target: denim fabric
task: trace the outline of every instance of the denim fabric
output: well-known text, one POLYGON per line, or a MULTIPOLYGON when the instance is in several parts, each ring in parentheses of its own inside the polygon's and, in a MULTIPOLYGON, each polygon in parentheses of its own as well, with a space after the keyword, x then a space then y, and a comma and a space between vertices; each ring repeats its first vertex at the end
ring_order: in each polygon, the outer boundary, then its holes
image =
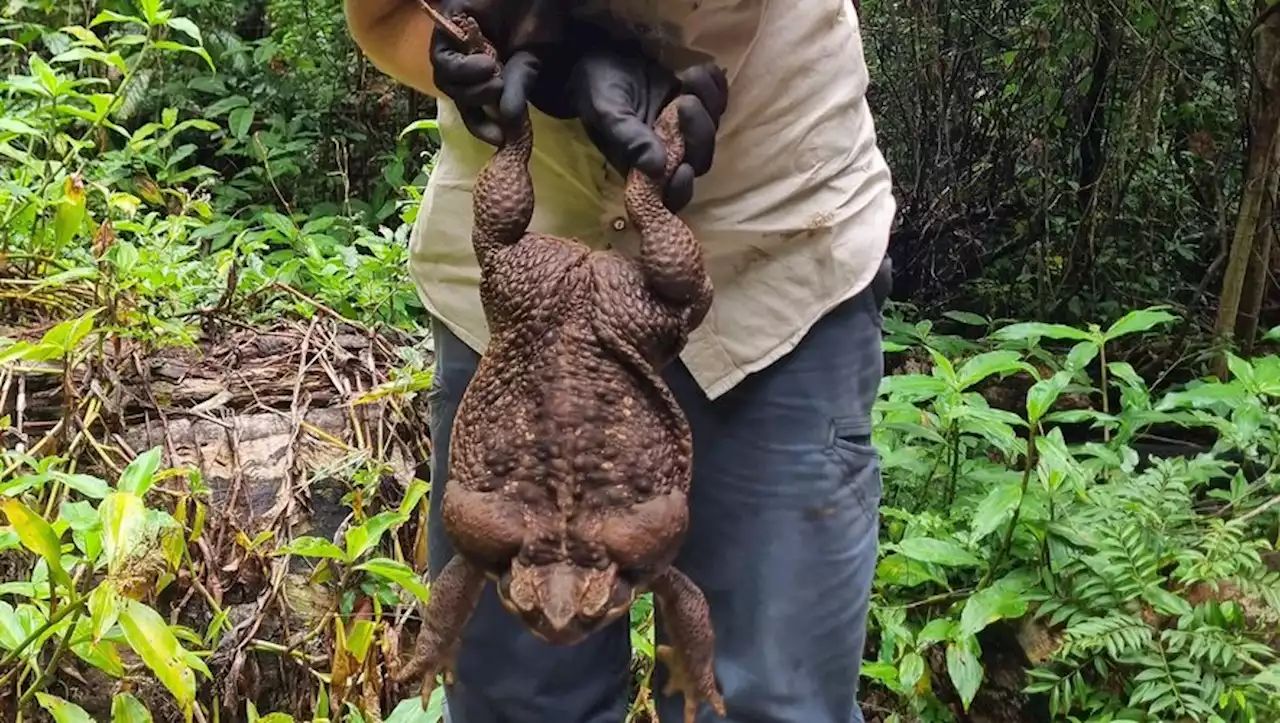
MULTIPOLYGON (((716 635, 716 669, 728 709, 728 723, 862 723, 856 695, 876 553, 881 486, 878 456, 870 441, 870 413, 883 372, 880 311, 887 285, 886 269, 874 285, 828 313, 789 354, 711 403, 679 361, 664 375, 689 418, 695 442, 689 533, 676 565, 701 587, 708 599, 716 635)), ((445 715, 447 723, 623 723, 630 684, 630 645, 626 619, 574 647, 558 648, 536 640, 500 605, 490 584, 465 632, 445 715)), ((430 568, 434 577, 453 554, 439 518, 451 423, 459 400, 479 357, 438 322, 434 322, 437 371, 432 391, 433 487, 430 509, 430 568)), ((658 696, 660 723, 682 723, 682 700, 658 696)), ((660 664, 652 681, 660 693, 667 670, 660 664)), ((699 723, 719 720, 703 705, 699 723)))

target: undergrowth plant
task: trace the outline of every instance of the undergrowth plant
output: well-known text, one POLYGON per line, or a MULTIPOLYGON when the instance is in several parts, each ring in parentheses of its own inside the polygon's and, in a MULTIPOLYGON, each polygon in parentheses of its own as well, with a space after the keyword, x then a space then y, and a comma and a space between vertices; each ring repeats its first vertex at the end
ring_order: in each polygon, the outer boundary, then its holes
POLYGON ((997 328, 982 343, 937 337, 925 323, 889 336, 890 353, 926 352, 929 370, 886 377, 875 412, 875 440, 884 460, 883 552, 877 569, 873 618, 879 635, 874 656, 862 670, 867 681, 898 696, 905 712, 924 720, 948 720, 983 696, 985 645, 1008 647, 1028 670, 1021 693, 1040 702, 1052 720, 1127 720, 1264 721, 1280 717, 1280 669, 1272 640, 1280 614, 1280 567, 1269 556, 1276 533, 1277 485, 1273 475, 1280 444, 1280 357, 1230 358, 1231 380, 1204 379, 1159 395, 1125 362, 1107 360, 1114 343, 1174 320, 1166 310, 1155 308, 1130 313, 1106 329, 1022 322, 997 328), (1156 429, 1205 430, 1216 440, 1199 453, 1152 451, 1142 443, 1156 429), (981 392, 1018 377, 1027 383, 1017 408, 996 408, 981 392), (966 350, 953 358, 937 350, 944 346, 966 350), (1046 344, 1073 344, 1055 354, 1046 344))

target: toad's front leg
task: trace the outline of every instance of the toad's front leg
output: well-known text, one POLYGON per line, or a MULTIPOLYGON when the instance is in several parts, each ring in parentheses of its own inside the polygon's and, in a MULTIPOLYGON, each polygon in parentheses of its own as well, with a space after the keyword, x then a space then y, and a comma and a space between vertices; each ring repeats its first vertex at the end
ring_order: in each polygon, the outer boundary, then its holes
POLYGON ((413 657, 393 672, 392 680, 399 685, 418 676, 422 676, 421 695, 424 710, 436 685, 436 676, 440 673, 451 674, 462 628, 473 613, 486 580, 484 573, 460 555, 455 555, 431 586, 431 596, 425 611, 422 627, 417 640, 413 657))
POLYGON ((669 679, 663 695, 669 695, 678 691, 684 695, 684 723, 694 723, 699 703, 708 703, 721 718, 726 717, 726 708, 714 674, 714 633, 710 621, 708 604, 702 592, 688 577, 674 568, 669 569, 653 582, 652 589, 663 617, 665 627, 671 639, 671 646, 660 646, 658 653, 668 667, 669 679))

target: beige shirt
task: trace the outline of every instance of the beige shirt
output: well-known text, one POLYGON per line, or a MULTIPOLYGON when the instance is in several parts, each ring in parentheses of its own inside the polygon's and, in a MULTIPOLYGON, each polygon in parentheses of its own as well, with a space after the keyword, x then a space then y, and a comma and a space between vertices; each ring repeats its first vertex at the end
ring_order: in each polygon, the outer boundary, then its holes
MULTIPOLYGON (((675 71, 709 57, 727 71, 730 99, 719 129, 712 170, 695 181, 694 200, 680 212, 701 243, 715 290, 713 307, 680 358, 711 399, 721 395, 745 377, 784 356, 826 312, 870 285, 885 254, 896 204, 865 96, 868 80, 857 18, 850 0, 585 0, 588 14, 603 9, 646 43, 648 51, 675 71)), ((463 341, 482 354, 489 335, 478 292, 479 272, 470 240, 472 183, 493 148, 469 135, 451 102, 440 101, 439 122, 442 145, 412 232, 410 270, 426 307, 463 341)), ((636 254, 639 240, 624 216, 622 177, 611 169, 575 121, 562 121, 533 112, 534 147, 531 169, 536 199, 531 231, 577 238, 589 246, 636 254)))

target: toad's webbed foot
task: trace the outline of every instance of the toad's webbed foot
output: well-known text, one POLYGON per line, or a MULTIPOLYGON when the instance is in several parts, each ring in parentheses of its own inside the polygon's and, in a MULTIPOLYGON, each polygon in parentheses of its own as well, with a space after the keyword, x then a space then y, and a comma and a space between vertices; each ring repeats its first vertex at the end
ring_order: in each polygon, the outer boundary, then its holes
POLYGON ((425 708, 436 685, 436 675, 445 673, 447 685, 451 680, 453 664, 460 640, 461 630, 473 612, 485 583, 484 573, 460 556, 455 556, 445 567, 431 587, 431 594, 412 658, 392 672, 391 680, 399 685, 420 676, 422 680, 421 689, 422 704, 425 708))
POLYGON ((653 591, 660 608, 672 645, 659 646, 657 653, 668 669, 668 682, 662 694, 669 695, 679 692, 684 696, 684 723, 694 723, 699 705, 704 702, 710 705, 721 718, 726 717, 726 708, 714 674, 714 635, 709 616, 709 608, 704 595, 691 580, 674 568, 669 569, 653 583, 653 591))

